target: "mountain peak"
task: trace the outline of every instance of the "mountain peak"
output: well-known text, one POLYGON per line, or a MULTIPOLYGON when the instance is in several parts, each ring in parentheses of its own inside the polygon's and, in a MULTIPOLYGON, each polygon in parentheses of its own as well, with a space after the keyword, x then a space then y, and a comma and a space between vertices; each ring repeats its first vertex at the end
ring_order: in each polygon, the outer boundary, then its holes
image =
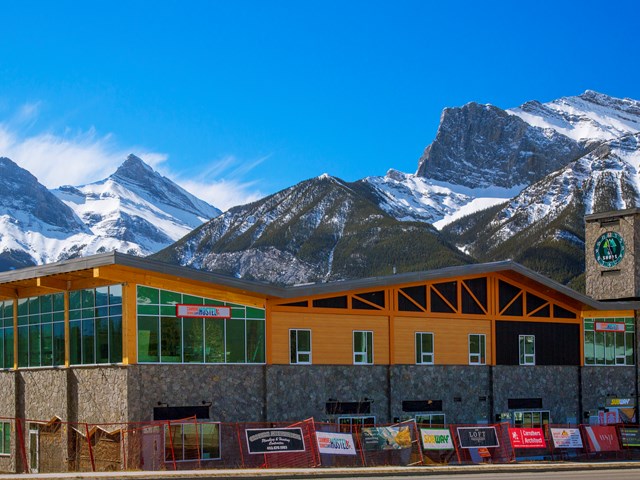
POLYGON ((115 176, 139 181, 140 179, 156 173, 153 169, 140 158, 133 154, 129 154, 127 158, 113 175, 115 176))

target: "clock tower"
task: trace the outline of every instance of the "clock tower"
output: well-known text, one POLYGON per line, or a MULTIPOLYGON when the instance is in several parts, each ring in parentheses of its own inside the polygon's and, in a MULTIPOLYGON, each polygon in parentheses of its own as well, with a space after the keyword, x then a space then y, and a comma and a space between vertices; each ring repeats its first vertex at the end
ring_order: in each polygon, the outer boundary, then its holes
POLYGON ((585 272, 586 294, 597 300, 640 300, 640 265, 635 261, 636 253, 640 247, 640 208, 592 214, 585 216, 585 272))

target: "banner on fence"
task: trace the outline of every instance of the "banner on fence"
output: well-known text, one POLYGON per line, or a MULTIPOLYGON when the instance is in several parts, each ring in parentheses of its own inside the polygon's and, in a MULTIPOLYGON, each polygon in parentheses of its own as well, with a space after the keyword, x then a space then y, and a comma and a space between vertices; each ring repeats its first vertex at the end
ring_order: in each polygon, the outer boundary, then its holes
POLYGON ((325 432, 316 432, 316 438, 320 454, 345 455, 356 455, 354 440, 352 434, 325 432))
POLYGON ((365 450, 371 451, 378 450, 395 450, 411 447, 411 434, 408 426, 402 426, 400 427, 366 427, 361 429, 362 438, 365 450))
POLYGON ((457 432, 461 447, 464 448, 483 448, 498 447, 499 444, 495 427, 458 427, 457 432))
POLYGON ((424 450, 443 450, 454 449, 454 447, 449 429, 420 429, 421 437, 424 450))
POLYGON ((512 447, 515 449, 534 448, 546 448, 546 444, 543 431, 541 428, 513 428, 509 427, 509 435, 512 447))
POLYGON ((620 449, 616 428, 613 426, 584 426, 586 433, 590 451, 595 452, 602 452, 619 451, 620 449))
POLYGON ((636 427, 621 427, 620 432, 621 440, 623 447, 640 447, 640 428, 636 427))
POLYGON ((245 430, 249 454, 277 453, 282 452, 303 452, 305 449, 303 434, 301 428, 273 428, 269 429, 247 429, 245 430))
POLYGON ((550 428, 554 445, 557 448, 583 448, 582 438, 581 438, 579 428, 550 428))

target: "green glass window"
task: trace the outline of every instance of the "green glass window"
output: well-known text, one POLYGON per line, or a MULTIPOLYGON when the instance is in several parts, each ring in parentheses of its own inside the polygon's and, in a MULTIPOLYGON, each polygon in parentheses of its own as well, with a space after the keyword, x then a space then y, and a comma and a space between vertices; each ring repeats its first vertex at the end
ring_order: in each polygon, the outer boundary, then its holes
POLYGON ((85 364, 106 364, 122 362, 122 285, 117 285, 106 286, 69 292, 70 346, 70 364, 74 365, 85 364))
POLYGON ((61 344, 54 342, 54 330, 62 328, 64 331, 64 293, 46 295, 18 300, 18 367, 34 367, 64 365, 64 340, 61 344))
POLYGON ((174 462, 200 460, 220 459, 220 424, 216 423, 199 424, 191 423, 177 423, 165 426, 164 445, 165 453, 164 457, 166 462, 174 462))
POLYGON ((584 322, 584 365, 610 366, 619 365, 634 365, 635 322, 633 318, 586 318, 584 322))
POLYGON ((486 364, 486 334, 469 334, 469 365, 482 365, 486 364))
POLYGON ((433 333, 417 332, 415 336, 416 342, 416 364, 434 364, 434 340, 433 333))
POLYGON ((11 422, 0 422, 0 455, 11 455, 11 422))
POLYGON ((519 335, 519 361, 520 365, 535 365, 535 335, 519 335))
POLYGON ((354 364, 373 364, 373 331, 353 331, 353 346, 354 364))
POLYGON ((163 290, 145 286, 137 286, 138 341, 138 362, 146 363, 265 363, 265 313, 264 309, 222 302, 218 300, 163 290), (176 316, 176 308, 177 304, 204 305, 223 305, 231 307, 231 319, 195 318, 181 318, 176 316))
POLYGON ((290 364, 312 364, 311 338, 311 330, 303 329, 292 329, 290 332, 290 364))
POLYGON ((14 302, 10 300, 8 301, 0 301, 0 368, 13 368, 14 364, 14 351, 13 340, 14 336, 13 323, 13 314, 14 302))

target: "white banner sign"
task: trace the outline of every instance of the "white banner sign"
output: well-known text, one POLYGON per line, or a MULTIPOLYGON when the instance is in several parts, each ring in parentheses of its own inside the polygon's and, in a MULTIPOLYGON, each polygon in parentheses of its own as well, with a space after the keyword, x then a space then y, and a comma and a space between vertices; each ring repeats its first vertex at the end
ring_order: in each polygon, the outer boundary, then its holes
POLYGON ((420 429, 423 447, 424 450, 441 450, 454 449, 454 446, 451 437, 450 431, 447 429, 420 429))
POLYGON ((557 448, 583 448, 582 437, 581 439, 580 430, 576 428, 550 428, 553 440, 554 446, 557 448))
POLYGON ((319 452, 322 454, 345 455, 356 455, 355 446, 352 434, 324 432, 316 432, 316 436, 319 452))

